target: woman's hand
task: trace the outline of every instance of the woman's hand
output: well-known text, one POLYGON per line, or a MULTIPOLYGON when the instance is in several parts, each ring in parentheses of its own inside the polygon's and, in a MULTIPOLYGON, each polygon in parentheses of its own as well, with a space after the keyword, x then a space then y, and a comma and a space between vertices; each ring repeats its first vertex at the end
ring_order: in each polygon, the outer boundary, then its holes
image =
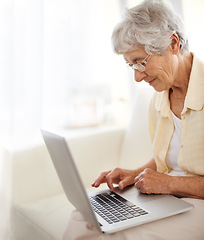
POLYGON ((119 168, 115 168, 115 169, 109 171, 103 172, 100 175, 95 181, 92 185, 94 187, 98 187, 103 183, 107 183, 108 186, 111 190, 112 192, 114 189, 113 184, 118 184, 119 188, 122 189, 127 186, 130 185, 134 184, 134 180, 137 175, 137 171, 133 170, 127 170, 119 168))
POLYGON ((140 192, 148 194, 169 194, 176 195, 182 197, 188 197, 199 198, 204 199, 204 177, 202 176, 195 177, 177 176, 170 176, 166 174, 157 172, 154 168, 154 164, 149 164, 150 167, 152 166, 152 168, 139 169, 135 170, 127 170, 119 168, 116 168, 112 170, 101 173, 99 177, 95 181, 92 185, 94 187, 99 187, 103 183, 107 183, 108 187, 113 191, 114 189, 113 184, 118 184, 119 188, 122 189, 126 187, 135 183, 135 185, 139 190, 140 192))
POLYGON ((150 194, 170 194, 175 195, 181 197, 189 197, 193 198, 204 199, 204 176, 171 176, 161 173, 155 171, 150 169, 146 169, 138 175, 135 179, 135 186, 141 191, 139 192, 150 194))
POLYGON ((165 175, 167 174, 160 173, 154 170, 146 168, 143 172, 141 172, 135 179, 135 185, 140 191, 140 192, 148 194, 171 194, 170 190, 171 176, 165 175))

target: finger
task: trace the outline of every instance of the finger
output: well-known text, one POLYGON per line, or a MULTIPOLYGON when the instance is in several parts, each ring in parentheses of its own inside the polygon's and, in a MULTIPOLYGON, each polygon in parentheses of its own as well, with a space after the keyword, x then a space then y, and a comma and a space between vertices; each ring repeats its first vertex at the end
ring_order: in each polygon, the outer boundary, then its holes
POLYGON ((134 182, 135 184, 140 181, 141 175, 140 173, 138 176, 134 178, 134 182))
POLYGON ((136 176, 134 180, 135 184, 135 187, 138 188, 140 182, 140 178, 141 178, 138 174, 137 178, 136 176))
POLYGON ((135 188, 139 189, 139 185, 138 182, 135 182, 135 186, 134 184, 135 188))
POLYGON ((107 184, 111 191, 115 190, 114 189, 113 184, 115 178, 115 174, 113 171, 111 172, 106 176, 106 180, 107 184))
POLYGON ((112 171, 107 171, 102 173, 101 173, 99 177, 93 182, 95 183, 92 183, 92 186, 97 188, 97 187, 101 186, 99 185, 106 182, 106 176, 112 171))
POLYGON ((107 180, 107 184, 111 191, 114 191, 114 188, 112 179, 108 179, 110 180, 107 180))
POLYGON ((127 177, 125 178, 119 182, 119 187, 121 190, 125 188, 125 187, 133 184, 134 182, 133 183, 132 178, 127 177))
POLYGON ((118 183, 120 182, 119 178, 120 180, 120 172, 121 170, 117 168, 113 169, 106 177, 106 181, 108 186, 111 190, 112 192, 114 189, 113 183, 119 184, 118 183))
POLYGON ((143 180, 142 176, 139 176, 139 174, 135 179, 134 178, 135 182, 134 186, 139 190, 141 189, 142 182, 143 180))
POLYGON ((142 172, 141 172, 135 177, 134 182, 140 181, 139 180, 142 176, 144 172, 143 170, 142 172))

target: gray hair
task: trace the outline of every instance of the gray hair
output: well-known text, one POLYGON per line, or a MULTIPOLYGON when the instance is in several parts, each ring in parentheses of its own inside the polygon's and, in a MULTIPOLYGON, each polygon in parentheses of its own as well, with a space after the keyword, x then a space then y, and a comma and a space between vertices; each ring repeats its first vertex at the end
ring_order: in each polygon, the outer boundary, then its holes
POLYGON ((140 4, 130 9, 126 9, 123 19, 121 21, 115 28, 112 35, 112 42, 114 51, 118 54, 125 52, 129 52, 134 50, 138 47, 144 47, 145 51, 149 54, 155 53, 160 55, 163 54, 171 43, 171 36, 175 33, 178 35, 180 43, 180 52, 188 51, 188 41, 187 37, 185 33, 184 26, 183 22, 179 15, 174 11, 170 4, 166 4, 161 0, 145 0, 140 4))

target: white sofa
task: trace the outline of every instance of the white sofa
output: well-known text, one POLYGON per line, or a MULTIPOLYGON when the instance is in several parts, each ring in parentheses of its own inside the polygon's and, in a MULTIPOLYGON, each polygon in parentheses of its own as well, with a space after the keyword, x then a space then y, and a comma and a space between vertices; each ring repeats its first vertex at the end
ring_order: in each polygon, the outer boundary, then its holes
MULTIPOLYGON (((74 208, 68 201, 61 186, 51 160, 49 156, 43 140, 39 137, 39 141, 25 144, 17 147, 11 151, 9 155, 12 162, 12 205, 11 220, 12 230, 16 240, 61 240, 69 219, 70 213, 74 208)), ((102 170, 106 170, 118 166, 129 168, 135 167, 149 159, 152 155, 151 144, 148 129, 148 106, 153 90, 149 88, 142 88, 135 92, 135 97, 132 116, 129 125, 123 128, 109 128, 105 130, 96 130, 91 133, 87 133, 76 136, 66 136, 70 146, 83 180, 85 187, 90 188, 92 182, 102 170)))

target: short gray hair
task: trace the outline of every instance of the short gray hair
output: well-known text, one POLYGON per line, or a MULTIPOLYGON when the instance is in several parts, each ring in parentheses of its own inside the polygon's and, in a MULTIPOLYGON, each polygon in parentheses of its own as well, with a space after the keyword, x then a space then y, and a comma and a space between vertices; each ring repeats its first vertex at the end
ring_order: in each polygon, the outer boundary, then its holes
POLYGON ((118 54, 125 52, 129 52, 134 50, 138 47, 144 47, 145 51, 149 54, 153 53, 158 54, 163 54, 171 43, 171 37, 175 32, 178 35, 180 43, 180 52, 182 53, 187 50, 188 52, 188 41, 187 37, 185 33, 184 26, 183 22, 180 16, 175 12, 170 4, 166 4, 161 0, 145 0, 140 4, 130 9, 126 9, 123 19, 121 21, 115 28, 112 35, 112 42, 114 51, 118 54))

